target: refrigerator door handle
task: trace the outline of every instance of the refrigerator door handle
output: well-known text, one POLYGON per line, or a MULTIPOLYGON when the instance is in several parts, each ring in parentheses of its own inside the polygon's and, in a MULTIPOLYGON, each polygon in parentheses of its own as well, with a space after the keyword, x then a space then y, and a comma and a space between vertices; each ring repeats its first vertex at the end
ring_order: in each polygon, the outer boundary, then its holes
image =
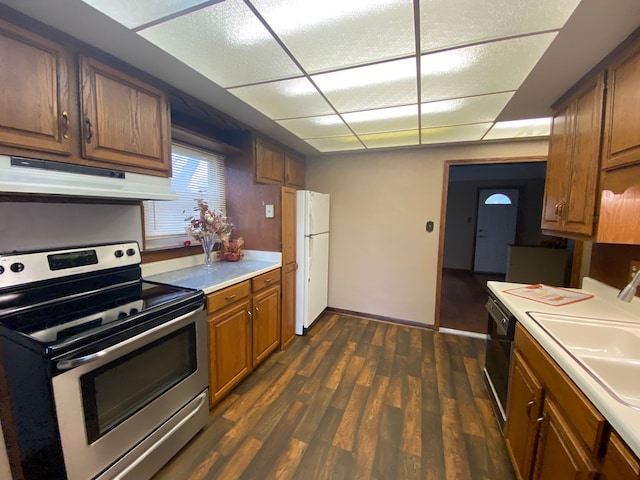
POLYGON ((313 239, 314 241, 313 235, 309 235, 309 255, 307 260, 308 264, 308 271, 309 273, 307 281, 309 283, 311 282, 311 278, 312 262, 313 257, 312 253, 313 249, 313 239))

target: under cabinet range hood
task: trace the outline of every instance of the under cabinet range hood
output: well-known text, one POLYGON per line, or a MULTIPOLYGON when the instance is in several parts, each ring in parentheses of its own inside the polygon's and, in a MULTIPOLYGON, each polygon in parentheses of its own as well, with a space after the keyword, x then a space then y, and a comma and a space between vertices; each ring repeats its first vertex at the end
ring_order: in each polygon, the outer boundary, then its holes
POLYGON ((118 170, 90 167, 22 157, 0 155, 0 193, 32 194, 131 200, 176 200, 178 196, 170 192, 170 178, 131 173, 118 170))

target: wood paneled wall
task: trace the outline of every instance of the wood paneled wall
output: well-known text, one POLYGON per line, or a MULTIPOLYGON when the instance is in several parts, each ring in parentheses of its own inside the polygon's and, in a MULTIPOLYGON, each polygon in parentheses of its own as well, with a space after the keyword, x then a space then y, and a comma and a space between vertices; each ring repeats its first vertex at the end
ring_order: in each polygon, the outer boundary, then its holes
POLYGON ((281 214, 280 185, 255 184, 253 138, 248 135, 241 153, 227 157, 225 162, 226 200, 227 213, 231 218, 236 228, 232 234, 233 238, 243 237, 246 249, 266 251, 280 251, 281 241, 281 214), (265 218, 265 206, 269 204, 274 205, 274 218, 265 218))
POLYGON ((591 263, 589 276, 593 278, 616 288, 623 288, 628 282, 630 263, 631 259, 640 259, 640 245, 607 244, 601 243, 594 243, 592 249, 591 263))

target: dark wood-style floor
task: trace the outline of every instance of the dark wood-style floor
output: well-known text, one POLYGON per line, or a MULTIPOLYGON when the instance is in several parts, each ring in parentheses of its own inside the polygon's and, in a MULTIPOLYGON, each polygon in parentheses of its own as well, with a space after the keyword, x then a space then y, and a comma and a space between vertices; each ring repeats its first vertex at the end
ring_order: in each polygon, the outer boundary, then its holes
POLYGON ((482 334, 486 334, 488 330, 487 313, 485 308, 488 292, 486 284, 487 280, 499 280, 504 281, 504 275, 478 274, 466 271, 443 269, 442 274, 440 314, 440 327, 448 328, 482 334))
POLYGON ((460 336, 441 334, 429 330, 328 313, 318 320, 306 337, 297 337, 285 351, 275 353, 211 411, 209 423, 178 455, 155 476, 153 480, 248 479, 332 479, 374 479, 385 480, 466 479, 501 480, 514 478, 498 425, 494 417, 482 377, 484 341, 460 336))

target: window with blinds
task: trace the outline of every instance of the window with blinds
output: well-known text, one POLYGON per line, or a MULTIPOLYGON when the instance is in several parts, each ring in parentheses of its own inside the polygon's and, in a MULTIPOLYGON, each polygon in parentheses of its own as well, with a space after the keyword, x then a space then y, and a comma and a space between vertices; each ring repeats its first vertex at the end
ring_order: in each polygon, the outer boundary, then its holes
POLYGON ((218 209, 225 211, 224 155, 201 150, 192 147, 173 143, 172 148, 172 166, 171 191, 179 196, 179 200, 169 201, 144 201, 145 249, 149 250, 181 246, 185 240, 195 241, 184 232, 187 224, 186 218, 194 213, 197 198, 205 198, 211 210, 218 209))

